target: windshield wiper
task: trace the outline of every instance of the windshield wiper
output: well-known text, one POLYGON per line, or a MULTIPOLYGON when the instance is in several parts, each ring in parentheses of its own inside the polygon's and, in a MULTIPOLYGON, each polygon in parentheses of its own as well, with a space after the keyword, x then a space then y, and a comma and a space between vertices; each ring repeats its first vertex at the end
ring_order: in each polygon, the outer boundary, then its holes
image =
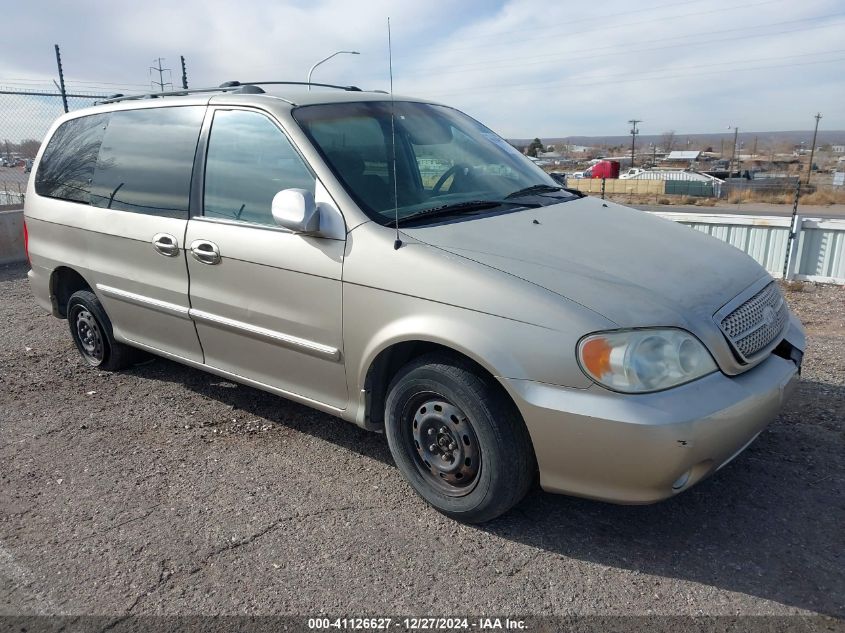
POLYGON ((548 193, 565 190, 560 186, 555 186, 544 184, 536 184, 513 192, 505 196, 506 199, 514 198, 533 194, 548 193))
MULTIPOLYGON (((400 224, 410 220, 415 220, 423 218, 427 218, 440 217, 459 214, 465 212, 471 212, 489 209, 505 205, 529 207, 537 207, 541 205, 534 203, 525 203, 506 200, 472 200, 447 204, 415 212, 406 216, 399 218, 400 224)), ((392 219, 385 225, 392 227, 396 226, 396 221, 392 219)))

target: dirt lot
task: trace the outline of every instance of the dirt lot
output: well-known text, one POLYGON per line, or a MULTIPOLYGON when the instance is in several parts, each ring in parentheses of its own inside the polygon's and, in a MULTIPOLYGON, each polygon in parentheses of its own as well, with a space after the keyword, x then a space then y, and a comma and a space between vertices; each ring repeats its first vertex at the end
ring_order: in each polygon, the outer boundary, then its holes
POLYGON ((743 455, 712 478, 675 499, 648 507, 621 507, 535 492, 508 516, 480 528, 457 525, 427 508, 400 478, 382 437, 281 399, 161 359, 113 376, 83 367, 63 322, 41 312, 30 298, 23 265, 0 270, 0 613, 131 614, 498 614, 845 614, 843 542, 845 469, 845 289, 819 286, 788 292, 790 302, 808 325, 809 343, 801 389, 778 420, 743 455))

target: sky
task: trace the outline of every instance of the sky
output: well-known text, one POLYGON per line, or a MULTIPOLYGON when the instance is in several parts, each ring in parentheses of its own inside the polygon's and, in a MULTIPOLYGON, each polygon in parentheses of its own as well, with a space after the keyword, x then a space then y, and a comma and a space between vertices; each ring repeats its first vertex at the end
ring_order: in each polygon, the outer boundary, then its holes
MULTIPOLYGON (((46 88, 57 78, 53 44, 60 44, 69 90, 102 93, 150 90, 150 66, 161 56, 179 87, 179 55, 186 57, 190 87, 214 86, 226 80, 305 80, 310 65, 337 50, 357 50, 361 55, 339 55, 316 69, 312 80, 378 89, 389 89, 387 17, 392 27, 394 93, 428 98, 460 108, 507 138, 627 134, 631 118, 639 119, 642 134, 718 132, 733 126, 750 131, 811 129, 815 112, 823 113, 821 128, 845 130, 845 2, 841 0, 656 0, 590 2, 566 0, 366 0, 243 0, 228 3, 213 0, 51 1, 4 2, 3 54, 0 58, 0 88, 46 88)), ((7 99, 0 99, 6 122, 19 115, 7 99)))

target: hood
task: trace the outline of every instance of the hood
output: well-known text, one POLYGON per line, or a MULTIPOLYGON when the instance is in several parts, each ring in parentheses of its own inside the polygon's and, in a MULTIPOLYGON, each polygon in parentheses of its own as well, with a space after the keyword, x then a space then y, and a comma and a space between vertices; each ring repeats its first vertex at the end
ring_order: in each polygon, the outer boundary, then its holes
POLYGON ((668 325, 686 326, 693 321, 704 319, 712 325, 712 315, 722 306, 767 273, 758 263, 736 248, 688 227, 647 213, 595 198, 587 197, 568 202, 478 218, 460 217, 434 225, 403 229, 407 235, 423 243, 478 262, 542 287, 601 314, 621 327, 668 325))

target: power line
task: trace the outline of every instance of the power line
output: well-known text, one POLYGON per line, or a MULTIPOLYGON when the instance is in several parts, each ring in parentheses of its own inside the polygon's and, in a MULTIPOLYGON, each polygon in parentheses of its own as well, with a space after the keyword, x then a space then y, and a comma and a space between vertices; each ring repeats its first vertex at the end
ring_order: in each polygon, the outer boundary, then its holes
MULTIPOLYGON (((520 57, 510 57, 506 59, 490 60, 454 65, 424 68, 413 71, 415 76, 430 74, 450 74, 462 72, 466 69, 489 66, 495 63, 497 68, 521 68, 528 64, 546 63, 551 60, 558 60, 563 54, 567 60, 592 59, 619 55, 619 44, 597 47, 579 48, 560 51, 553 53, 520 57), (566 56, 573 52, 584 52, 588 54, 577 57, 566 56), (608 50, 611 52, 596 54, 596 51, 608 50), (507 62, 520 62, 508 65, 507 62)), ((689 47, 743 39, 758 38, 831 27, 842 23, 836 21, 802 27, 788 29, 767 33, 748 33, 748 27, 743 27, 696 33, 695 36, 740 32, 737 36, 715 38, 701 41, 690 41, 690 35, 652 39, 651 43, 676 40, 682 40, 679 44, 663 46, 625 49, 625 54, 671 49, 679 47, 689 48, 689 47)), ((752 28, 766 28, 785 25, 792 25, 796 23, 840 17, 845 16, 842 12, 815 17, 777 22, 758 26, 752 28)))
MULTIPOLYGON (((634 74, 646 80, 648 75, 656 73, 663 73, 668 70, 675 71, 697 70, 703 68, 708 68, 722 66, 731 66, 730 70, 736 69, 734 61, 727 61, 693 65, 665 67, 652 70, 647 70, 634 74)), ((845 49, 835 49, 831 50, 782 56, 748 59, 742 60, 746 63, 751 63, 787 60, 822 55, 831 55, 845 53, 845 49)), ((632 72, 621 72, 609 74, 592 76, 589 78, 598 82, 613 79, 617 77, 632 77, 632 72)), ((539 85, 556 83, 562 80, 556 79, 538 81, 530 84, 539 85)), ((567 85, 594 85, 592 84, 581 84, 567 80, 567 85)), ((833 60, 815 60, 820 63, 833 60)), ((516 85, 530 85, 528 84, 512 84, 516 85)))
MULTIPOLYGON (((523 83, 499 84, 469 87, 461 90, 442 92, 425 92, 430 96, 445 96, 485 90, 496 90, 501 92, 503 88, 513 88, 542 85, 565 84, 567 88, 572 87, 580 87, 598 85, 612 85, 633 82, 680 78, 688 78, 689 74, 674 74, 645 77, 636 74, 626 73, 626 79, 606 80, 579 83, 564 79, 523 83)), ((773 68, 783 68, 840 62, 845 61, 845 57, 827 60, 749 67, 730 67, 731 72, 740 72, 773 68)), ((724 70, 698 72, 697 75, 712 74, 724 74, 724 70)), ((644 74, 656 71, 646 71, 644 74)))
MULTIPOLYGON (((620 17, 640 13, 646 13, 650 11, 698 3, 701 0, 685 0, 680 2, 672 2, 644 7, 628 11, 619 11, 610 13, 598 14, 592 14, 586 17, 572 20, 567 20, 566 24, 558 24, 536 27, 538 26, 525 27, 472 36, 461 36, 461 41, 497 38, 502 36, 516 33, 531 32, 532 34, 549 29, 555 29, 589 21, 590 22, 603 19, 620 17)), ((406 57, 411 54, 405 54, 406 57)))
MULTIPOLYGON (((664 23, 668 21, 684 18, 720 13, 724 13, 726 9, 722 7, 717 9, 711 9, 673 15, 663 15, 659 17, 650 19, 611 25, 603 24, 590 29, 580 30, 576 33, 580 34, 600 31, 604 33, 609 30, 624 28, 629 29, 634 26, 657 22, 664 23)), ((479 44, 465 47, 438 47, 438 52, 452 53, 480 48, 489 48, 490 44, 479 44)), ((777 2, 781 2, 785 0, 759 0, 761 1, 734 5, 729 8, 733 12, 746 8, 750 8, 777 2)), ((513 43, 512 41, 502 40, 497 36, 496 44, 497 48, 503 44, 513 43)), ((559 26, 567 27, 567 23, 559 26)), ((551 27, 537 27, 541 28, 553 28, 551 27)))
MULTIPOLYGON (((672 66, 669 68, 660 68, 652 70, 646 70, 636 74, 637 76, 647 78, 646 75, 666 72, 666 70, 677 71, 695 70, 720 66, 730 66, 732 71, 735 67, 735 61, 726 61, 724 62, 716 62, 705 64, 701 64, 681 66, 672 66)), ((744 63, 752 63, 784 60, 809 57, 819 55, 831 55, 845 53, 845 49, 835 49, 833 50, 782 56, 760 58, 744 59, 744 63)), ((601 81, 607 79, 612 79, 618 77, 629 77, 633 73, 627 72, 622 72, 605 75, 591 76, 591 80, 601 81)), ((550 84, 559 80, 545 80, 550 84)), ((831 61, 833 60, 815 60, 819 62, 831 61)))

